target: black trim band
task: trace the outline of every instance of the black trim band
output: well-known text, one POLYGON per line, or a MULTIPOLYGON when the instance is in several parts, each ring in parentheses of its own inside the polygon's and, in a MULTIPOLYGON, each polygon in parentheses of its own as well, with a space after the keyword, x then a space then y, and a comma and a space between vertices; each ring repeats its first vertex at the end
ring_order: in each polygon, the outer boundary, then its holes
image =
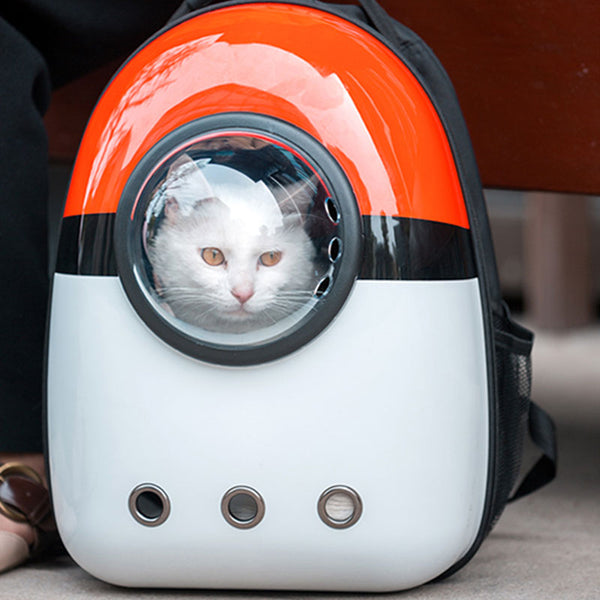
POLYGON ((358 279, 377 280, 447 280, 468 279, 476 277, 476 272, 470 231, 454 225, 418 219, 378 216, 363 216, 364 249, 362 265, 358 279))
MULTIPOLYGON (((454 225, 423 220, 396 217, 362 216, 364 246, 362 265, 359 272, 359 280, 447 280, 476 278, 476 272, 470 231, 454 225)), ((93 214, 81 216, 71 216, 63 219, 56 269, 59 273, 78 275, 117 276, 116 262, 112 242, 115 214, 93 214)))
POLYGON ((113 235, 115 220, 115 213, 71 216, 63 218, 61 226, 55 270, 59 273, 81 275, 116 276, 117 272, 116 262, 113 244, 113 235))

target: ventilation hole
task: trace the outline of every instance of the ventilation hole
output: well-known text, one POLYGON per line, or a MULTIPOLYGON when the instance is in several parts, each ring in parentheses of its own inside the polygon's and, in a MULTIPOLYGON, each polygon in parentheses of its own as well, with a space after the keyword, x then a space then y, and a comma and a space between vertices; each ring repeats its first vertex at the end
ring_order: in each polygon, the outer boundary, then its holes
POLYGON ((327 276, 323 279, 322 279, 315 290, 314 294, 316 297, 320 297, 324 295, 328 290, 331 282, 331 280, 329 276, 327 276))
POLYGON ((325 208, 328 216, 330 220, 334 223, 339 223, 339 214, 335 204, 331 198, 327 198, 325 202, 325 208))
POLYGON ((226 521, 231 525, 240 529, 248 529, 253 527, 260 523, 264 516, 265 512, 265 505, 263 499, 257 491, 251 488, 244 486, 238 486, 229 490, 224 496, 221 502, 221 511, 226 521))
POLYGON ((244 493, 238 493, 237 495, 233 496, 229 502, 228 509, 231 516, 235 519, 242 522, 249 522, 256 518, 258 511, 258 505, 255 499, 250 494, 244 493))
POLYGON ((148 527, 154 527, 164 523, 170 513, 170 501, 166 493, 160 488, 153 484, 147 483, 136 487, 131 493, 129 499, 129 505, 130 513, 137 522, 148 527))
POLYGON ((326 499, 324 506, 325 512, 330 519, 337 522, 343 522, 349 520, 354 515, 355 509, 353 498, 346 493, 342 492, 335 492, 326 499))
POLYGON ((329 256, 331 262, 336 262, 340 254, 341 250, 341 242, 339 238, 333 238, 330 243, 328 248, 328 252, 329 256))
POLYGON ((324 523, 329 526, 336 529, 344 529, 352 526, 358 521, 362 513, 362 502, 359 495, 353 489, 346 486, 335 486, 326 490, 319 498, 317 508, 319 516, 324 523))
POLYGON ((137 498, 135 504, 137 512, 143 517, 149 520, 155 520, 159 518, 165 508, 162 500, 155 492, 145 491, 140 494, 137 498))

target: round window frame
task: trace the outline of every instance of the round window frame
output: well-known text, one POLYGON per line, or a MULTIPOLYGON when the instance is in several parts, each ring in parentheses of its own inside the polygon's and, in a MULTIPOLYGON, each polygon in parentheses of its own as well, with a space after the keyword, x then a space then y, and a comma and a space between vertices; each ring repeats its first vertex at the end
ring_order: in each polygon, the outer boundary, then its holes
POLYGON ((335 317, 344 304, 358 276, 362 260, 362 232, 360 212, 351 186, 341 166, 320 142, 304 131, 284 121, 263 115, 244 113, 222 113, 191 121, 169 133, 150 149, 135 167, 123 190, 116 213, 113 240, 118 275, 127 297, 142 321, 165 343, 188 356, 209 363, 228 366, 248 366, 271 362, 294 352, 316 338, 335 317), (336 272, 326 293, 319 298, 314 310, 300 319, 280 336, 257 343, 236 345, 215 343, 195 337, 176 327, 164 318, 148 298, 135 272, 143 257, 141 236, 131 235, 130 227, 139 228, 142 212, 137 205, 142 191, 154 172, 169 156, 204 136, 211 135, 233 135, 234 132, 268 139, 289 149, 302 158, 323 181, 334 200, 341 217, 337 237, 342 241, 343 253, 335 262, 336 272))

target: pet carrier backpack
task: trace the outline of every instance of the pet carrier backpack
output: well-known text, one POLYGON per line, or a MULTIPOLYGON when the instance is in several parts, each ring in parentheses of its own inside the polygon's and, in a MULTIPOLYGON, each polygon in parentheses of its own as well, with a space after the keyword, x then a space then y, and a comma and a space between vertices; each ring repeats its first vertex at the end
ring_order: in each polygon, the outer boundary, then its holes
POLYGON ((510 498, 532 491, 553 477, 555 456, 552 421, 529 401, 531 333, 512 321, 501 299, 485 206, 471 146, 451 84, 433 54, 415 34, 387 16, 373 0, 349 7, 312 1, 203 3, 187 0, 168 25, 137 50, 112 78, 91 116, 75 163, 63 216, 49 320, 47 407, 49 467, 56 519, 66 549, 81 566, 104 581, 130 586, 380 591, 405 589, 455 572, 472 557, 510 498), (544 455, 514 492, 526 427, 544 455))

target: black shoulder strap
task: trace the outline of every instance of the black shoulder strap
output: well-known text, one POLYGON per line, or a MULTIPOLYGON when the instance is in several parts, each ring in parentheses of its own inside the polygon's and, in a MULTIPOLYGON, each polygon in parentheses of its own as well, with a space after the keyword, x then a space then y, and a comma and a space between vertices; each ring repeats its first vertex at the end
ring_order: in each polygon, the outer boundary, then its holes
POLYGON ((553 480, 556 476, 557 466, 556 432, 554 423, 549 415, 534 403, 530 402, 528 423, 530 437, 533 442, 542 453, 542 455, 525 476, 520 485, 507 502, 511 502, 536 490, 553 480))
MULTIPOLYGON (((396 30, 391 19, 385 10, 378 4, 376 0, 359 0, 360 5, 374 28, 397 47, 401 47, 405 41, 401 39, 396 30)), ((181 4, 169 20, 174 21, 190 13, 213 4, 218 4, 219 0, 183 0, 181 4)))
POLYGON ((378 31, 395 46, 399 48, 406 42, 400 38, 391 18, 383 8, 376 0, 359 0, 361 6, 374 28, 378 31))
POLYGON ((170 22, 175 21, 181 17, 212 4, 217 4, 216 0, 183 0, 181 4, 173 14, 169 20, 170 22))

